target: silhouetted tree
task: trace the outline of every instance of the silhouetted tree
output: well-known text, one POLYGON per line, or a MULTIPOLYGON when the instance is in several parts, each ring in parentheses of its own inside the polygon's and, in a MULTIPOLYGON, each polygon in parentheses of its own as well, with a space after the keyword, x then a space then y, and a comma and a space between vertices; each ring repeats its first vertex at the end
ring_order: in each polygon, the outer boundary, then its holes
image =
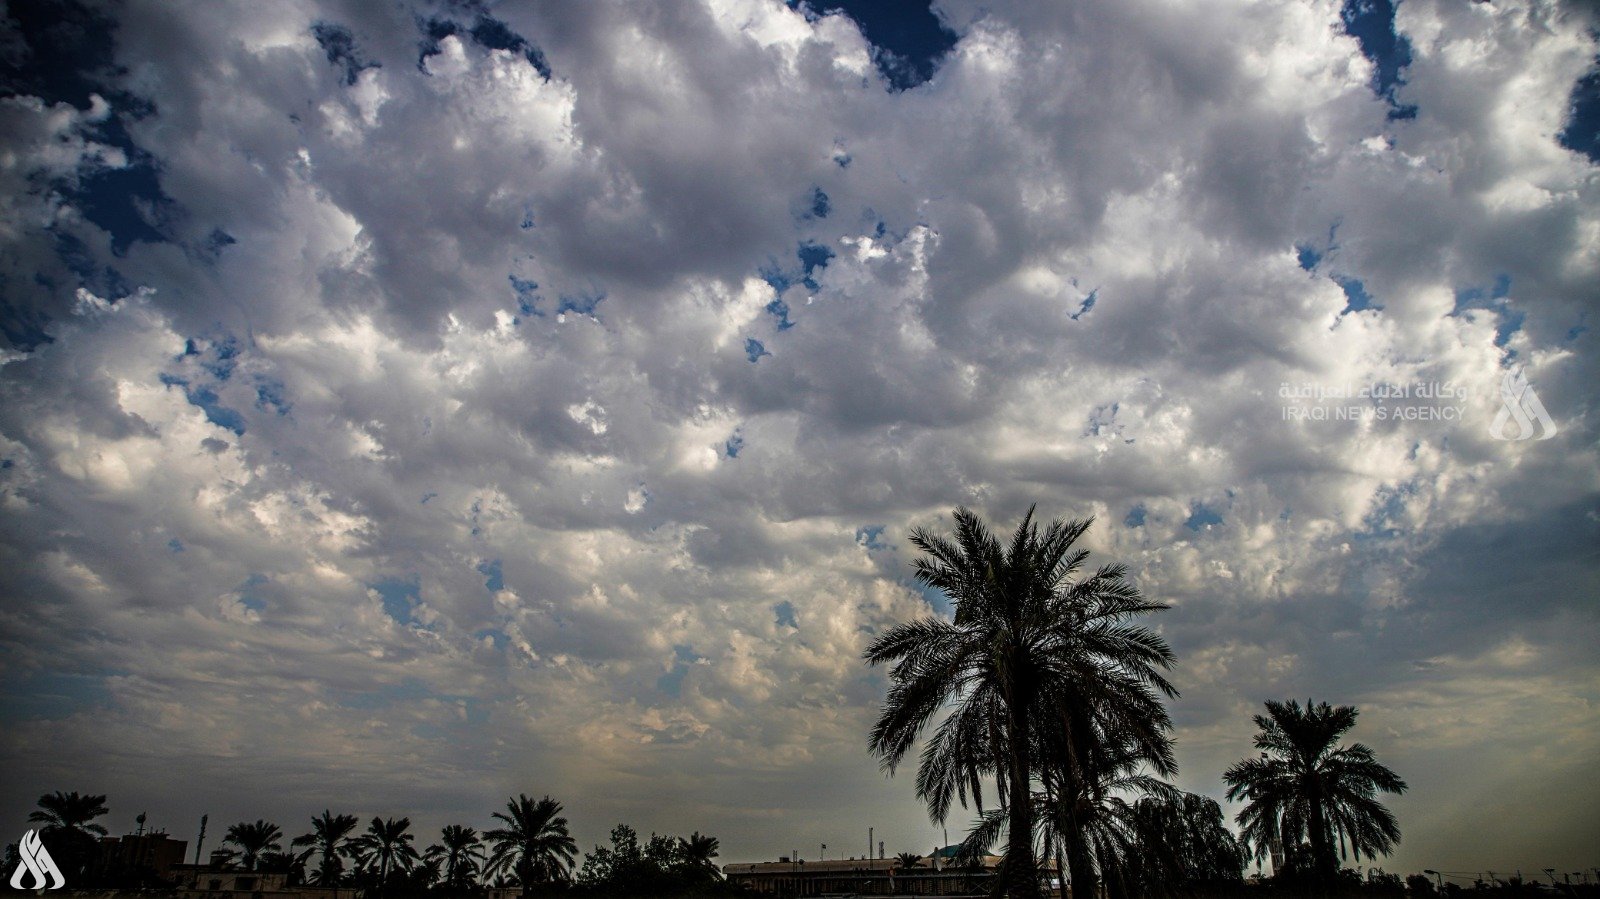
POLYGON ((1246 806, 1237 817, 1245 839, 1253 846, 1257 857, 1263 857, 1273 845, 1288 847, 1304 843, 1309 849, 1311 871, 1320 882, 1331 883, 1339 868, 1334 846, 1352 851, 1357 861, 1389 853, 1401 837, 1394 815, 1374 797, 1379 792, 1400 794, 1408 787, 1395 773, 1375 760, 1371 749, 1359 743, 1341 747, 1338 740, 1354 726, 1359 712, 1353 707, 1308 702, 1304 709, 1296 702, 1266 701, 1267 714, 1253 716, 1259 731, 1253 740, 1261 756, 1236 763, 1224 775, 1230 800, 1245 799, 1246 806))
POLYGON ((689 837, 680 840, 682 861, 690 871, 703 873, 708 879, 716 880, 721 878, 721 872, 715 861, 719 853, 719 842, 716 838, 694 831, 689 837))
POLYGON ((1226 827, 1221 807, 1209 797, 1175 791, 1170 794, 1152 796, 1139 800, 1133 807, 1133 825, 1136 836, 1134 855, 1127 870, 1141 874, 1145 894, 1152 897, 1181 895, 1203 889, 1215 892, 1237 892, 1246 862, 1246 850, 1226 827))
POLYGON ((524 897, 528 895, 530 887, 537 883, 568 881, 577 846, 568 831, 567 820, 561 816, 562 805, 547 796, 536 802, 525 795, 508 800, 506 812, 493 815, 507 826, 486 832, 483 836, 493 847, 486 870, 491 875, 510 873, 522 887, 524 897))
POLYGON ((486 858, 482 839, 473 828, 460 825, 446 825, 441 832, 441 843, 429 847, 426 854, 428 859, 439 864, 442 874, 442 881, 445 886, 457 889, 470 887, 486 858))
MULTIPOLYGON (((956 705, 923 749, 916 788, 935 820, 944 820, 954 799, 965 806, 969 792, 982 815, 981 776, 994 775, 1005 812, 1006 850, 1002 887, 1012 896, 1037 897, 1039 874, 1034 849, 1033 780, 1043 764, 1054 764, 1065 779, 1081 783, 1098 774, 1097 743, 1136 734, 1151 756, 1170 759, 1167 733, 1171 723, 1160 698, 1177 694, 1160 672, 1171 666, 1173 656, 1163 638, 1129 620, 1167 606, 1145 600, 1126 578, 1126 567, 1112 564, 1079 578, 1088 551, 1074 546, 1093 520, 1053 521, 1041 535, 1031 509, 1005 546, 973 512, 957 509, 953 540, 917 527, 908 539, 926 555, 913 561, 916 580, 950 597, 955 619, 927 618, 894 626, 874 640, 865 653, 870 665, 890 664, 890 693, 868 744, 891 774, 924 730, 950 703, 956 705)), ((1092 881, 1092 864, 1085 859, 1081 827, 1062 835, 1073 848, 1074 873, 1092 881)))
POLYGON ((311 831, 292 840, 291 845, 297 847, 308 847, 299 857, 302 864, 313 854, 320 856, 319 862, 312 879, 317 885, 328 886, 336 885, 343 875, 344 867, 342 857, 351 852, 351 835, 360 821, 353 815, 333 815, 330 810, 326 810, 319 816, 313 818, 311 831))
POLYGON ((378 895, 384 896, 391 872, 407 872, 418 859, 418 854, 413 844, 416 836, 409 832, 410 822, 408 817, 386 820, 375 816, 369 824, 367 831, 353 841, 352 848, 362 864, 374 870, 378 895))
POLYGON ((249 870, 255 870, 262 855, 268 852, 275 852, 281 850, 282 831, 275 824, 259 819, 253 823, 242 822, 229 827, 223 842, 238 847, 241 865, 249 870))
MULTIPOLYGON (((105 795, 56 792, 38 798, 37 809, 28 815, 29 822, 44 825, 38 829, 40 838, 70 884, 81 881, 94 860, 98 837, 107 835, 107 829, 93 820, 108 813, 105 795)), ((15 867, 9 865, 3 876, 8 877, 15 867)))
POLYGON ((260 854, 255 868, 260 871, 286 874, 285 883, 292 886, 302 883, 305 877, 304 860, 300 854, 280 851, 268 851, 260 854))

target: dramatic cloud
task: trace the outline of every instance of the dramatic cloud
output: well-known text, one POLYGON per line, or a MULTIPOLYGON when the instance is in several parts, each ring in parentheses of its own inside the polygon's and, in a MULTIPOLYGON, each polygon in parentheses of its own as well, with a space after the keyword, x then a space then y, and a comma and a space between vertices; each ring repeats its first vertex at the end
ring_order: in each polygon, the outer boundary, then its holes
POLYGON ((117 829, 139 812, 187 839, 197 818, 269 817, 293 832, 323 807, 480 825, 508 792, 551 793, 566 803, 585 847, 614 825, 719 835, 725 861, 861 845, 871 824, 893 853, 939 841, 903 778, 885 781, 864 746, 885 682, 858 661, 870 633, 949 606, 910 583, 905 531, 967 503, 1005 528, 1035 501, 1045 515, 1098 516, 1089 544, 1174 608, 1157 621, 1178 651, 1180 784, 1219 796, 1223 768, 1251 752, 1249 716, 1266 697, 1359 704, 1359 736, 1414 786, 1395 803, 1406 837, 1390 868, 1583 867, 1600 834, 1592 769, 1600 760, 1600 474, 1595 317, 1600 298, 1600 137, 1594 133, 1600 22, 1583 3, 1007 3, 937 0, 926 18, 748 0, 664 4, 387 4, 307 2, 257 5, 14 4, 4 22, 0 156, 0 463, 4 813, 16 828, 42 791, 109 792, 117 829), (1515 373, 1538 395, 1496 427, 1515 373), (1409 395, 1341 397, 1376 384, 1409 395))

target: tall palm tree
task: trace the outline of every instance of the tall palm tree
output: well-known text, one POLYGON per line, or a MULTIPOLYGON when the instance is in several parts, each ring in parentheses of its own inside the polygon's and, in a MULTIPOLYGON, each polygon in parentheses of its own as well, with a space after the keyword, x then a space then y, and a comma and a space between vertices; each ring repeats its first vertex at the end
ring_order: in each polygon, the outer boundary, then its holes
POLYGON ((29 814, 28 821, 42 825, 40 835, 57 862, 75 882, 95 856, 96 837, 108 835, 107 829, 93 820, 108 813, 105 795, 80 794, 75 791, 68 793, 57 791, 38 798, 38 809, 29 814))
POLYGON ((1275 845, 1294 847, 1308 844, 1313 873, 1324 882, 1331 880, 1338 869, 1334 842, 1354 852, 1357 861, 1389 853, 1401 837, 1394 815, 1374 797, 1379 792, 1402 794, 1408 785, 1391 770, 1376 761, 1371 750, 1362 744, 1339 745, 1340 738, 1354 727, 1359 712, 1354 707, 1313 704, 1309 699, 1304 709, 1296 702, 1266 701, 1267 715, 1253 716, 1258 729, 1253 744, 1261 751, 1259 758, 1242 760, 1224 773, 1228 800, 1244 799, 1247 803, 1236 819, 1259 859, 1275 845))
POLYGON ((341 857, 351 851, 350 837, 359 822, 355 815, 332 815, 331 810, 326 810, 319 816, 313 818, 311 831, 292 840, 291 845, 297 847, 309 847, 299 856, 302 863, 313 854, 321 856, 315 874, 315 881, 318 885, 329 886, 336 885, 343 873, 343 862, 341 857))
POLYGON ((453 888, 469 887, 485 860, 483 842, 476 830, 470 827, 459 825, 446 825, 441 832, 441 843, 428 847, 427 858, 440 864, 444 884, 453 888))
POLYGON ((710 879, 715 880, 720 878, 721 874, 715 860, 719 853, 720 844, 718 839, 695 831, 687 838, 680 839, 680 849, 683 860, 689 868, 703 873, 710 879))
POLYGON ((1149 753, 1161 757, 1171 723, 1160 698, 1177 694, 1160 672, 1172 666, 1173 656, 1163 639, 1130 619, 1167 606, 1145 600, 1126 578, 1126 567, 1112 564, 1080 577, 1088 551, 1073 546, 1093 520, 1054 521, 1041 533, 1031 509, 1004 546, 976 514, 957 508, 953 539, 915 528, 908 539, 926 555, 913 561, 916 580, 949 596, 955 610, 953 621, 935 617, 895 625, 872 642, 864 656, 872 666, 892 663, 888 699, 870 737, 869 747, 891 774, 931 720, 954 705, 922 751, 916 787, 935 820, 944 820, 954 799, 965 806, 969 792, 982 814, 981 778, 993 775, 1004 811, 1007 843, 1002 885, 1011 897, 1038 897, 1039 877, 1034 845, 1033 781, 1043 760, 1086 777, 1096 741, 1108 734, 1139 734, 1149 753))
POLYGON ((484 833, 484 839, 494 844, 485 873, 492 875, 509 872, 520 884, 525 897, 534 883, 568 880, 576 849, 575 842, 569 833, 561 804, 547 796, 536 802, 524 794, 508 801, 506 812, 493 815, 507 826, 484 833))
POLYGON ((281 848, 282 831, 276 825, 260 819, 253 823, 243 822, 230 826, 223 841, 226 845, 230 843, 238 847, 241 854, 241 863, 247 870, 254 870, 263 854, 269 852, 278 852, 281 848))
POLYGON ((410 822, 408 817, 384 819, 374 816, 366 832, 353 841, 353 848, 360 862, 370 867, 375 866, 379 896, 383 895, 391 873, 397 871, 407 871, 418 858, 418 853, 413 844, 415 836, 409 832, 410 822))

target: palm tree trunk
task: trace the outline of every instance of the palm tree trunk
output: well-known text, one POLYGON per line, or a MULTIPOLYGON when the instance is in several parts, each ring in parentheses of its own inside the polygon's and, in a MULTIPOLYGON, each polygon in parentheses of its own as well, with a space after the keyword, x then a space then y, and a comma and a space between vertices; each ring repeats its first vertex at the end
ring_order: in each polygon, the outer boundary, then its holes
POLYGON ((1014 899, 1039 899, 1040 895, 1036 862, 1033 850, 1033 813, 1028 760, 1029 744, 1028 722, 1022 698, 1016 695, 1021 690, 1015 690, 1008 704, 1010 755, 1008 822, 1008 845, 1005 859, 1006 893, 1014 899))
POLYGON ((1324 810, 1321 793, 1314 785, 1310 797, 1310 813, 1311 845, 1313 856, 1313 863, 1319 880, 1329 886, 1333 883, 1338 867, 1324 810))
POLYGON ((1064 839, 1067 843, 1067 862, 1069 867, 1072 887, 1071 899, 1094 899, 1097 895, 1093 862, 1081 831, 1075 820, 1072 832, 1064 835, 1064 839))

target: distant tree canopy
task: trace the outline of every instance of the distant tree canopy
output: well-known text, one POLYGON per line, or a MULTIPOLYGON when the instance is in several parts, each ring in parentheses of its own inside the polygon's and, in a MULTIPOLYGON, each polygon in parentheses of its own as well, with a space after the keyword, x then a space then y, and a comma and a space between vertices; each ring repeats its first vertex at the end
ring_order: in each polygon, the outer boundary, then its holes
POLYGON ((697 833, 686 839, 654 834, 641 846, 636 830, 620 823, 610 832, 610 846, 597 846, 587 855, 577 880, 579 886, 589 891, 611 895, 659 895, 678 892, 717 881, 720 875, 712 859, 717 853, 717 840, 697 833))

